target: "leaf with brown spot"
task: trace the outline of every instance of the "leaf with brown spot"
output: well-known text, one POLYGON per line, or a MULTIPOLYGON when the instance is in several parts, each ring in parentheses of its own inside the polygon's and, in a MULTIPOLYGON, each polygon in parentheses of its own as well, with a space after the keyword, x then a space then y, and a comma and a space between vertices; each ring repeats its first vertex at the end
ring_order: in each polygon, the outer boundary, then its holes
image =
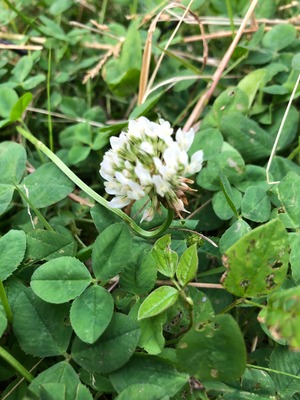
POLYGON ((273 220, 258 227, 245 235, 226 251, 222 259, 227 270, 222 278, 222 282, 227 291, 235 295, 241 297, 256 297, 267 294, 276 289, 284 280, 288 269, 289 251, 289 246, 288 235, 282 223, 278 220, 273 220))
POLYGON ((182 337, 177 346, 176 352, 178 360, 190 375, 202 380, 219 380, 224 382, 231 381, 240 377, 244 372, 246 365, 246 350, 242 334, 238 325, 231 315, 227 314, 217 316, 206 322, 195 326, 182 337))

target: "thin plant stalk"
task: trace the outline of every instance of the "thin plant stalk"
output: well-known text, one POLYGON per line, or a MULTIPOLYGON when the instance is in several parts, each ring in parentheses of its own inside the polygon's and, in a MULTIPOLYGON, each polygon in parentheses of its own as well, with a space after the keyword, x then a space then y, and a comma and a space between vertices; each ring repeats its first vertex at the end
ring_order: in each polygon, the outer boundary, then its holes
POLYGON ((7 319, 9 323, 12 323, 13 315, 10 306, 2 280, 0 280, 0 299, 2 303, 7 319))
POLYGON ((233 52, 236 47, 251 16, 259 0, 253 0, 240 26, 236 35, 224 56, 219 65, 213 76, 211 84, 208 85, 207 89, 204 94, 199 100, 183 128, 184 131, 188 131, 192 127, 195 122, 200 116, 203 110, 208 103, 218 83, 222 76, 223 72, 227 65, 231 57, 233 52))
POLYGON ((294 379, 300 380, 300 376, 299 376, 292 374, 277 370, 276 370, 269 368, 256 365, 250 364, 246 364, 247 367, 253 369, 264 370, 262 371, 272 372, 272 373, 286 376, 290 377, 294 379))
POLYGON ((277 146, 286 120, 291 106, 296 93, 300 80, 300 72, 299 74, 290 98, 286 109, 282 120, 275 140, 273 146, 270 157, 267 164, 266 171, 266 177, 268 184, 275 184, 279 183, 279 181, 271 182, 270 179, 269 173, 273 159, 274 158, 277 146))
POLYGON ((47 102, 48 116, 48 120, 49 140, 49 147, 52 152, 54 149, 53 132, 52 125, 51 106, 50 88, 51 84, 51 47, 49 50, 48 58, 48 62, 47 81, 47 102))
POLYGON ((98 203, 110 211, 115 214, 128 223, 131 228, 139 235, 146 238, 154 238, 161 235, 168 229, 170 225, 173 220, 174 214, 173 210, 169 208, 167 217, 163 224, 155 230, 151 231, 147 231, 139 227, 132 218, 125 213, 119 209, 113 208, 110 207, 107 200, 106 200, 87 185, 64 164, 49 148, 31 134, 29 130, 19 127, 17 127, 18 132, 24 137, 31 142, 34 146, 48 157, 67 177, 81 189, 98 203))
POLYGON ((4 359, 14 370, 22 376, 30 383, 34 378, 27 369, 8 352, 2 347, 0 345, 0 357, 4 359))

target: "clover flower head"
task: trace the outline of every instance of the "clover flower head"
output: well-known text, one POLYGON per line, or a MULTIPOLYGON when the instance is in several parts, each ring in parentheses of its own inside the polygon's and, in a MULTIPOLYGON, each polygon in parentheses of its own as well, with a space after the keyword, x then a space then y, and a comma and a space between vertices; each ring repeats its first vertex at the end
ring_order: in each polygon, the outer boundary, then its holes
POLYGON ((107 193, 115 196, 109 203, 111 207, 122 208, 138 200, 148 197, 151 201, 150 206, 144 212, 142 220, 151 221, 162 203, 166 208, 172 208, 180 218, 182 212, 188 212, 184 206, 188 204, 185 192, 194 191, 188 185, 194 182, 186 177, 201 171, 203 159, 203 151, 199 150, 189 159, 188 152, 194 140, 194 131, 182 132, 180 128, 174 137, 172 128, 169 122, 160 119, 158 123, 152 122, 143 116, 135 120, 130 120, 127 132, 122 132, 118 137, 110 137, 111 150, 106 152, 100 165, 100 174, 106 181, 104 185, 107 193))

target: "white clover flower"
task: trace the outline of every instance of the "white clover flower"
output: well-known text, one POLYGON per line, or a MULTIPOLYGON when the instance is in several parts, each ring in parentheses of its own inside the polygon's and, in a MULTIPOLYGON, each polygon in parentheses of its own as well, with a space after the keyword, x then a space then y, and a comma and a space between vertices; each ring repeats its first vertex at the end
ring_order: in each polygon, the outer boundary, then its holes
POLYGON ((109 203, 111 207, 122 208, 138 200, 149 197, 152 205, 144 211, 142 220, 151 221, 156 212, 160 210, 160 204, 172 209, 181 217, 181 212, 189 212, 184 208, 188 203, 185 193, 193 190, 187 185, 194 182, 186 177, 201 171, 203 159, 203 150, 196 151, 189 160, 188 152, 194 140, 194 131, 183 132, 179 128, 174 139, 173 130, 169 122, 160 119, 158 123, 152 122, 143 116, 135 120, 129 121, 128 130, 117 137, 110 137, 111 148, 104 156, 100 168, 100 174, 106 181, 104 185, 107 193, 115 196, 109 203))

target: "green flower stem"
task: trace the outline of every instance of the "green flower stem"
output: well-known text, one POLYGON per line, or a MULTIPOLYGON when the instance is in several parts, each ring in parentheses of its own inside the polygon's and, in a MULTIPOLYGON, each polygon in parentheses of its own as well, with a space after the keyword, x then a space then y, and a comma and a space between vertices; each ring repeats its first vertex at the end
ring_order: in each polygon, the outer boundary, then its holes
POLYGON ((247 367, 249 368, 261 370, 269 372, 286 376, 291 377, 291 378, 300 380, 300 376, 295 375, 281 371, 272 369, 270 368, 254 365, 250 364, 246 364, 247 367))
POLYGON ((20 127, 17 127, 18 132, 24 137, 28 140, 39 150, 43 153, 71 180, 81 189, 98 203, 118 216, 128 223, 130 226, 136 233, 145 238, 153 238, 162 235, 168 228, 173 220, 174 213, 172 209, 168 209, 168 214, 166 219, 162 225, 158 228, 152 231, 147 231, 139 227, 129 216, 119 209, 111 208, 106 200, 87 185, 64 164, 51 150, 40 141, 31 134, 31 132, 20 127))
POLYGON ((10 366, 22 376, 30 383, 34 378, 26 368, 21 364, 9 353, 2 347, 0 345, 0 357, 4 359, 10 366))
POLYGON ((4 286, 2 280, 0 280, 0 299, 2 303, 7 319, 9 323, 12 323, 13 315, 9 304, 4 286))

